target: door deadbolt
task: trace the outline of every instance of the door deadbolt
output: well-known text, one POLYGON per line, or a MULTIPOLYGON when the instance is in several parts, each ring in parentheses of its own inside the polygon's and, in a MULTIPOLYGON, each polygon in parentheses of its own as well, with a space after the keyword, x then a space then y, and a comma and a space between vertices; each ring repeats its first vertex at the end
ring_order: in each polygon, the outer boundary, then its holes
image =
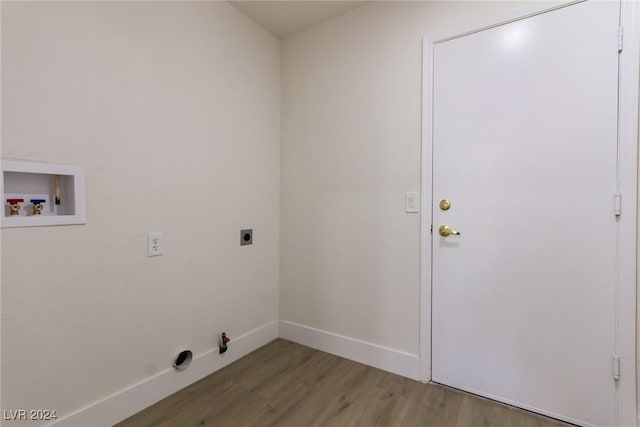
POLYGON ((439 204, 440 209, 444 211, 449 210, 451 206, 451 202, 448 199, 444 199, 440 201, 439 204))

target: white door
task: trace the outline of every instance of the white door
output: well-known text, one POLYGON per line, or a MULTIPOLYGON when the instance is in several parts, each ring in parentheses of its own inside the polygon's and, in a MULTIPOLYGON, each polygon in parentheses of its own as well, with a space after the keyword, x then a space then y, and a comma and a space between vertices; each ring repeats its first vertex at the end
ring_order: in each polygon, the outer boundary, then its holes
POLYGON ((616 424, 616 387, 613 372, 616 326, 615 288, 617 265, 617 231, 614 204, 617 169, 618 2, 588 2, 566 7, 434 45, 433 128, 432 374, 433 381, 583 425, 612 426, 616 424), (441 224, 461 233, 443 237, 438 233, 441 224), (440 200, 450 200, 449 210, 439 208, 440 200))

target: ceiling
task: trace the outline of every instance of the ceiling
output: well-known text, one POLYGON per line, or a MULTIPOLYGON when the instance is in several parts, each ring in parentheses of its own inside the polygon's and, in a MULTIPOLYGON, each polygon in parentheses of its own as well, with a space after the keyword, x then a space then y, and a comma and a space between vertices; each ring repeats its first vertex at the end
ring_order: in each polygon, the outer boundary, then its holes
POLYGON ((229 1, 229 3, 278 38, 284 38, 366 4, 369 1, 229 1))

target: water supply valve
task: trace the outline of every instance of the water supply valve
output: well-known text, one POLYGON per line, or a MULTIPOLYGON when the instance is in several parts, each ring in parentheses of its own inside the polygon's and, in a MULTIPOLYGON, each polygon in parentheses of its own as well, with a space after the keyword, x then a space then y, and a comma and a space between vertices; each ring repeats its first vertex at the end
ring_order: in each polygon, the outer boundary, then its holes
POLYGON ((10 215, 13 216, 19 215, 20 206, 19 203, 23 203, 25 199, 19 198, 14 198, 10 199, 7 199, 7 202, 10 206, 10 215))
POLYGON ((220 351, 220 354, 222 354, 226 352, 227 350, 227 343, 230 342, 230 337, 229 339, 224 331, 221 335, 219 347, 220 351))
POLYGON ((41 212, 43 208, 42 204, 46 202, 46 200, 44 199, 31 199, 30 201, 33 205, 33 215, 41 215, 41 212))

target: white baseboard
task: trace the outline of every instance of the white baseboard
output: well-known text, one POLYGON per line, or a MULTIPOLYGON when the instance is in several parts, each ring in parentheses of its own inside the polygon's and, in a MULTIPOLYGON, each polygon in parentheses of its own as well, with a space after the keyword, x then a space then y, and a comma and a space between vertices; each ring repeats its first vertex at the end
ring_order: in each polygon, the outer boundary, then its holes
POLYGON ((403 352, 333 333, 286 321, 280 321, 280 338, 288 340, 371 366, 396 374, 420 381, 419 368, 419 359, 417 355, 403 352))
POLYGON ((131 416, 166 397, 218 370, 279 337, 279 323, 275 321, 233 339, 226 354, 220 355, 217 347, 202 354, 194 357, 189 367, 181 372, 170 368, 150 378, 135 384, 86 408, 80 410, 60 420, 53 425, 57 427, 102 427, 111 426, 131 416))
POLYGON ((406 377, 419 380, 419 360, 417 355, 402 352, 352 338, 285 321, 274 321, 234 339, 225 355, 219 355, 217 347, 195 357, 188 368, 183 371, 176 371, 170 368, 155 375, 61 419, 53 425, 57 427, 102 427, 111 426, 135 414, 168 396, 201 379, 274 340, 279 337, 406 377))

